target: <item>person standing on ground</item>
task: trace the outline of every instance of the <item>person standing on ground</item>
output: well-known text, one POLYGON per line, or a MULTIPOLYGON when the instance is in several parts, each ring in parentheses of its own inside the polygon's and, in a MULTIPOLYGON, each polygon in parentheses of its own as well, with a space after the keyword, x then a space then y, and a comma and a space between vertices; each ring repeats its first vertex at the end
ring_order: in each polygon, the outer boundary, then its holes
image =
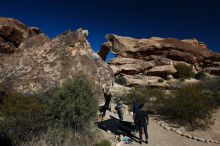
POLYGON ((108 92, 108 94, 106 93, 104 93, 105 103, 101 108, 102 115, 101 116, 101 120, 102 122, 105 115, 107 110, 109 110, 111 113, 110 101, 111 103, 111 96, 112 98, 111 92, 108 92))
POLYGON ((123 106, 124 108, 123 103, 120 98, 119 100, 118 98, 117 104, 115 108, 117 111, 120 121, 123 121, 123 106))
POLYGON ((134 132, 135 134, 138 130, 138 127, 137 122, 135 118, 136 113, 140 110, 139 108, 139 104, 135 99, 133 102, 132 109, 133 113, 134 125, 135 125, 134 128, 134 132))
POLYGON ((140 110, 136 112, 138 113, 135 114, 135 119, 137 123, 139 131, 140 140, 140 144, 142 144, 142 127, 144 130, 144 132, 146 140, 147 141, 145 141, 147 145, 148 143, 148 138, 147 125, 149 125, 149 120, 148 113, 146 111, 142 110, 142 109, 144 105, 142 104, 139 105, 140 110))

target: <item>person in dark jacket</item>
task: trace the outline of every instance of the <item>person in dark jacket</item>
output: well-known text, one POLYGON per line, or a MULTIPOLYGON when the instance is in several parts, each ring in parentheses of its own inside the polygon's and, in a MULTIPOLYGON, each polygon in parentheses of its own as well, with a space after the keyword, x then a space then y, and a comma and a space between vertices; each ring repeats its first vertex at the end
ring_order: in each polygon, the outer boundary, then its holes
POLYGON ((139 105, 139 104, 135 99, 133 102, 133 107, 132 107, 134 118, 135 116, 135 114, 140 110, 139 105))
POLYGON ((140 140, 140 144, 142 144, 142 129, 144 130, 145 138, 146 138, 146 142, 148 145, 148 138, 147 125, 149 125, 149 120, 148 113, 146 111, 142 110, 142 109, 144 105, 142 104, 141 103, 139 107, 140 109, 135 115, 135 119, 137 123, 139 131, 140 140))
POLYGON ((136 113, 140 110, 139 107, 139 103, 135 100, 134 99, 132 109, 133 113, 134 125, 135 125, 134 128, 134 132, 135 134, 138 130, 138 126, 136 121, 135 118, 136 113))

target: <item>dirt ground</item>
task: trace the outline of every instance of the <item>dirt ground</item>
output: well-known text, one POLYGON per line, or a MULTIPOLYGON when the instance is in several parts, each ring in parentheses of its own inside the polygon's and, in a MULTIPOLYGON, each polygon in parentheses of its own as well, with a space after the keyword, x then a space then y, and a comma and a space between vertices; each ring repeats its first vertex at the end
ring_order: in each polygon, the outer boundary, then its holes
POLYGON ((187 131, 184 131, 187 133, 191 135, 194 135, 198 137, 205 137, 210 139, 214 139, 215 140, 220 141, 220 109, 218 109, 213 115, 214 120, 214 124, 210 126, 211 127, 206 130, 199 130, 191 132, 187 131))
MULTIPOLYGON (((181 136, 177 134, 172 131, 169 131, 160 127, 158 123, 152 118, 150 118, 150 123, 148 127, 149 139, 149 144, 147 144, 143 143, 142 145, 145 146, 196 146, 220 146, 220 144, 214 144, 201 142, 187 138, 181 136)), ((113 145, 114 146, 118 144, 117 146, 129 146, 129 144, 124 144, 123 142, 119 143, 117 143, 116 138, 114 138, 117 133, 118 125, 119 123, 117 114, 116 114, 112 112, 107 112, 106 116, 103 122, 104 127, 101 126, 102 130, 106 128, 106 131, 103 130, 104 135, 108 136, 106 137, 111 137, 111 140, 114 142, 113 145)), ((220 141, 220 110, 214 114, 215 119, 215 124, 210 128, 206 131, 201 131, 187 132, 189 133, 202 138, 209 138, 220 141)), ((124 114, 124 118, 125 124, 129 124, 133 122, 132 115, 126 114, 124 114)), ((131 146, 137 146, 141 145, 138 142, 139 141, 136 141, 132 142, 131 146)), ((137 133, 134 137, 138 140, 138 135, 137 133)))

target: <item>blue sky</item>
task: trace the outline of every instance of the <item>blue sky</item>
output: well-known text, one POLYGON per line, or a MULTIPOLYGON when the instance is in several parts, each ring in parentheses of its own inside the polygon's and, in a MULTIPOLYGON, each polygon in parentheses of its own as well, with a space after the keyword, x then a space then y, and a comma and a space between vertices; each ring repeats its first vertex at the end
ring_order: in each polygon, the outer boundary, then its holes
POLYGON ((195 38, 206 43, 211 50, 220 51, 220 0, 142 0, 59 0, 61 1, 53 0, 10 0, 1 1, 0 10, 0 17, 10 17, 18 19, 29 26, 37 26, 47 35, 52 38, 68 29, 75 30, 79 28, 89 29, 89 41, 95 51, 99 50, 102 43, 105 42, 105 34, 112 33, 124 36, 127 36, 139 38, 146 38, 154 36, 163 37, 172 37, 181 39, 188 38, 195 38))

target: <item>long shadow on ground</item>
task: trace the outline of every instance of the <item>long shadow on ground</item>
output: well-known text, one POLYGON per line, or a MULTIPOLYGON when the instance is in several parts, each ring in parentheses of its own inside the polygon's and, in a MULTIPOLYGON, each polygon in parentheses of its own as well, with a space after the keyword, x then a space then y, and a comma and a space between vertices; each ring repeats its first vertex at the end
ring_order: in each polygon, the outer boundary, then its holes
POLYGON ((12 144, 10 140, 0 134, 0 146, 12 146, 12 144))
POLYGON ((108 130, 117 135, 122 135, 130 137, 131 139, 137 142, 139 141, 139 138, 132 134, 132 132, 134 128, 134 124, 132 122, 122 121, 121 121, 116 118, 112 116, 110 116, 110 119, 100 122, 97 123, 99 128, 105 131, 109 131, 108 130))

